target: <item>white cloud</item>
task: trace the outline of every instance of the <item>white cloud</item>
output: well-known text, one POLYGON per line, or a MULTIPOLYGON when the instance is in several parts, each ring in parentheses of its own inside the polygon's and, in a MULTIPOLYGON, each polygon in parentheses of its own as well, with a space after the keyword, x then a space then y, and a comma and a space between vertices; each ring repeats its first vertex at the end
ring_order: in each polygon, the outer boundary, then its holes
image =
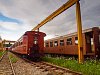
POLYGON ((56 2, 58 1, 54 1, 56 3, 53 3, 53 1, 46 1, 47 3, 47 4, 43 4, 46 2, 39 0, 29 0, 31 1, 27 0, 10 0, 6 2, 5 0, 3 1, 4 0, 0 0, 0 8, 1 10, 6 16, 19 19, 23 21, 28 21, 33 20, 33 24, 34 22, 34 21, 38 23, 44 19, 44 18, 50 14, 55 10, 57 9, 55 8, 59 8, 57 6, 60 6, 59 3, 62 4, 60 1, 56 2), (48 3, 50 5, 47 5, 48 3), (52 8, 50 8, 51 6, 52 8), (55 5, 56 4, 56 7, 55 5), (53 7, 52 6, 53 4, 53 7))
POLYGON ((1 27, 8 30, 16 30, 20 29, 20 25, 18 23, 10 22, 0 22, 0 27, 1 27))
MULTIPOLYGON (((4 15, 8 17, 17 19, 22 21, 23 23, 24 24, 19 24, 11 22, 0 22, 0 27, 4 28, 6 30, 2 32, 4 32, 7 34, 5 36, 4 33, 2 34, 3 38, 7 38, 8 37, 12 39, 14 38, 10 37, 12 36, 16 36, 16 41, 17 39, 17 35, 19 35, 26 31, 26 30, 30 30, 43 20, 49 15, 57 9, 66 2, 69 0, 58 0, 60 1, 56 0, 0 0, 0 12, 4 14, 4 15), (11 36, 9 36, 9 33, 7 33, 11 31, 14 31, 14 33, 11 32, 12 33, 11 36), (8 31, 6 31, 7 29, 8 31)), ((54 36, 56 34, 60 35, 65 34, 76 31, 77 27, 76 28, 75 11, 75 5, 69 9, 58 16, 52 21, 48 23, 44 26, 40 28, 40 30, 46 32, 49 36, 47 37, 51 36, 54 36)), ((87 28, 95 26, 100 26, 100 13, 99 15, 100 11, 100 0, 80 0, 81 5, 82 19, 82 24, 84 29, 87 28)), ((2 33, 1 31, 0 29, 0 33, 2 33)))
POLYGON ((21 37, 24 33, 26 31, 31 29, 31 26, 27 24, 20 24, 13 22, 0 22, 0 37, 1 35, 3 39, 12 40, 16 40, 21 37))

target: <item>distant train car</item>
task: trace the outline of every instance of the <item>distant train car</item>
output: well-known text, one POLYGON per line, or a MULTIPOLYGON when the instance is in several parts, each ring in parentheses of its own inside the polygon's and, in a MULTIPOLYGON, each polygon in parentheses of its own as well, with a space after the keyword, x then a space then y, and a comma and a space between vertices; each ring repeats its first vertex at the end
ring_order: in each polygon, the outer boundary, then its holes
POLYGON ((44 42, 44 38, 46 35, 46 34, 42 32, 32 31, 26 31, 28 32, 24 32, 26 33, 19 39, 10 47, 11 51, 16 53, 29 56, 33 58, 41 58, 39 57, 43 56, 44 42))
MULTIPOLYGON (((45 41, 45 45, 44 52, 46 54, 57 54, 72 55, 78 55, 78 40, 77 33, 73 33, 71 34, 66 35, 59 37, 53 38, 45 41)), ((83 51, 84 55, 89 56, 93 56, 100 57, 100 29, 98 27, 94 27, 89 29, 84 30, 82 35, 83 37, 83 51)))

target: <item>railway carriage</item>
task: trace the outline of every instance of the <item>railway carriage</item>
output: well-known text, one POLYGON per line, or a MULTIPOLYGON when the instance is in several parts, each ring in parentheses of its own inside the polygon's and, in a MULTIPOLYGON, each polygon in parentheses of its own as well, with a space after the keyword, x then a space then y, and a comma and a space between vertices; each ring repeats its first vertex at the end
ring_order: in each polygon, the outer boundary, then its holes
MULTIPOLYGON (((47 40, 45 40, 45 44, 44 53, 47 54, 56 54, 71 55, 78 55, 78 40, 77 33, 73 33, 71 34, 70 34, 54 38, 47 40)), ((95 56, 100 58, 100 29, 98 27, 94 27, 89 29, 83 30, 83 35, 82 33, 83 39, 83 54, 86 56, 94 56, 95 58, 95 56)))
POLYGON ((28 56, 34 58, 39 58, 43 56, 44 54, 43 55, 44 43, 44 37, 47 35, 45 33, 36 31, 26 31, 28 32, 24 32, 26 33, 19 39, 14 43, 15 44, 10 47, 11 51, 16 53, 28 56))

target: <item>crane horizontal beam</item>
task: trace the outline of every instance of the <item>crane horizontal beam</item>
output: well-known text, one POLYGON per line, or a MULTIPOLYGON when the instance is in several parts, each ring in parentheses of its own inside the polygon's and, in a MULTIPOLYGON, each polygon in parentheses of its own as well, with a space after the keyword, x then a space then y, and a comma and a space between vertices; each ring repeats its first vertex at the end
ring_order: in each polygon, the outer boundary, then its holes
POLYGON ((54 18, 60 14, 64 11, 66 10, 73 5, 78 1, 80 0, 70 0, 64 4, 54 12, 45 19, 35 27, 31 30, 34 31, 38 29, 45 24, 50 21, 54 18))

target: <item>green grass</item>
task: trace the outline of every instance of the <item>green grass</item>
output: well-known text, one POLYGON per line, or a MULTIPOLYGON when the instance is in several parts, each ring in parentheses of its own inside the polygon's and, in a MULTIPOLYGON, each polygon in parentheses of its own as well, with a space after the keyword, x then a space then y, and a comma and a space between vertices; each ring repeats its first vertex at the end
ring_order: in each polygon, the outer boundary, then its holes
POLYGON ((0 51, 0 58, 5 52, 7 51, 0 51))
MULTIPOLYGON (((9 56, 9 57, 12 63, 13 63, 17 62, 18 58, 14 57, 11 53, 9 56)), ((7 51, 0 51, 0 58, 5 52, 7 51)))
POLYGON ((92 60, 88 60, 83 63, 85 64, 79 64, 77 60, 67 59, 66 60, 62 58, 53 58, 49 57, 45 57, 44 56, 43 61, 49 62, 53 64, 57 64, 56 65, 64 67, 74 71, 80 72, 84 75, 100 75, 100 61, 96 62, 98 61, 92 60))
POLYGON ((9 57, 12 63, 16 63, 18 60, 19 59, 15 57, 11 54, 10 53, 9 57))
POLYGON ((0 51, 0 57, 4 54, 2 53, 4 52, 0 51))

